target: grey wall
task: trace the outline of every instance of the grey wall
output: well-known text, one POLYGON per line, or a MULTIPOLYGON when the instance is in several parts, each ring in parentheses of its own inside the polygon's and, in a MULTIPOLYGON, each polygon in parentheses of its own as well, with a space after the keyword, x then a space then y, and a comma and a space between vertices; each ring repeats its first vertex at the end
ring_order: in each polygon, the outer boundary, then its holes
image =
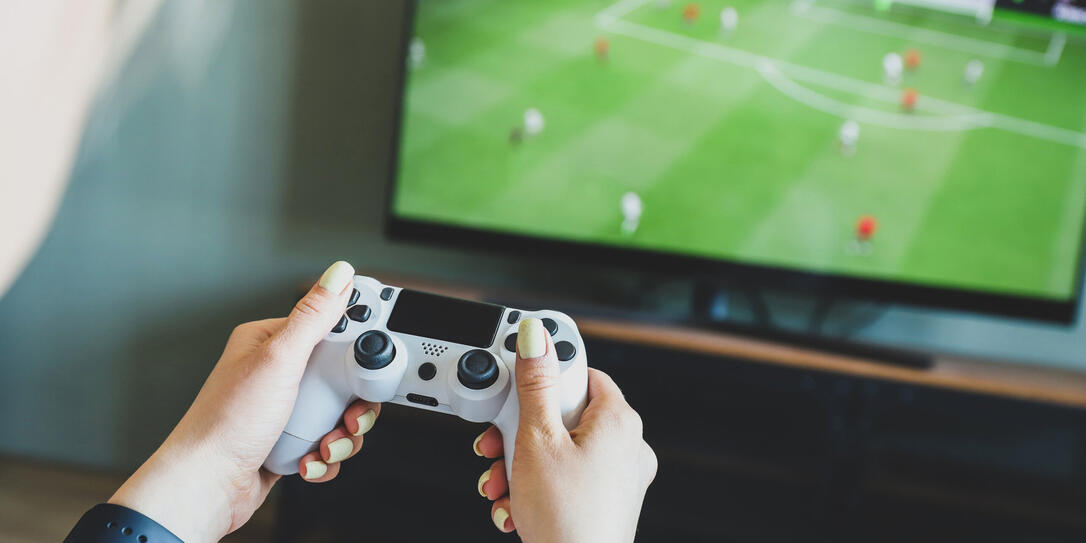
MULTIPOLYGON (((103 92, 90 121, 71 182, 54 227, 28 268, 0 303, 0 451, 111 468, 129 468, 148 455, 182 413, 214 363, 231 328, 239 322, 286 313, 298 282, 317 275, 331 261, 345 257, 359 268, 414 273, 505 285, 546 282, 546 290, 561 294, 582 281, 610 282, 614 269, 583 276, 575 265, 549 263, 545 257, 512 259, 437 248, 389 243, 381 236, 383 188, 387 175, 401 9, 397 2, 242 0, 167 3, 119 79, 103 92)), ((1081 326, 1071 329, 895 309, 863 333, 867 339, 1086 369, 1079 352, 1086 334, 1081 326)), ((785 317, 803 312, 805 300, 786 300, 780 306, 785 317)))

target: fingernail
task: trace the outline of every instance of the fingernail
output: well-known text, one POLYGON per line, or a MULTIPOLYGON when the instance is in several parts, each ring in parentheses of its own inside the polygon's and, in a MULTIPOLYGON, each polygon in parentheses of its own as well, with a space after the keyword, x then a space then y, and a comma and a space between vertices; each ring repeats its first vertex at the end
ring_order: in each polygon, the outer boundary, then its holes
POLYGON ((328 463, 333 463, 340 462, 348 458, 353 451, 353 443, 351 439, 344 437, 329 443, 328 447, 329 451, 328 463))
POLYGON ((344 290, 353 278, 354 270, 350 264, 344 261, 337 261, 330 266, 322 275, 318 281, 318 285, 334 293, 338 293, 344 290))
POLYGON ((534 318, 526 318, 520 323, 518 332, 517 347, 519 356, 523 359, 532 359, 542 357, 546 352, 546 332, 541 320, 534 318))
POLYGON ((482 497, 487 497, 487 495, 483 488, 484 484, 490 480, 491 474, 491 470, 489 469, 483 472, 479 478, 477 486, 479 492, 482 497))
POLYGON ((327 465, 321 461, 314 460, 306 463, 306 470, 304 478, 308 480, 317 479, 323 476, 327 471, 327 465))
POLYGON ((494 512, 492 518, 495 525, 500 531, 505 532, 505 525, 506 521, 509 517, 509 513, 503 508, 498 507, 494 512))
POLYGON ((358 430, 352 435, 358 436, 362 435, 369 431, 373 427, 376 418, 376 414, 374 411, 370 410, 357 418, 358 430))
POLYGON ((473 449, 476 455, 481 457, 484 456, 482 452, 479 447, 479 444, 484 436, 485 435, 485 431, 478 435, 475 439, 473 443, 473 449))

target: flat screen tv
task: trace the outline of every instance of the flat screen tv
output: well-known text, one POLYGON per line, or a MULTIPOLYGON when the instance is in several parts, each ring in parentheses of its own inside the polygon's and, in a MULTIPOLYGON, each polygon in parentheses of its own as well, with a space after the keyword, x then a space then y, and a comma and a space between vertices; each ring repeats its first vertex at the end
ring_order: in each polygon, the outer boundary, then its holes
POLYGON ((553 256, 593 263, 604 261, 675 274, 707 275, 872 299, 1071 323, 1077 308, 1086 206, 1086 28, 1083 1, 943 0, 547 0, 421 0, 408 7, 401 100, 387 223, 393 236, 508 250, 545 248, 553 256))

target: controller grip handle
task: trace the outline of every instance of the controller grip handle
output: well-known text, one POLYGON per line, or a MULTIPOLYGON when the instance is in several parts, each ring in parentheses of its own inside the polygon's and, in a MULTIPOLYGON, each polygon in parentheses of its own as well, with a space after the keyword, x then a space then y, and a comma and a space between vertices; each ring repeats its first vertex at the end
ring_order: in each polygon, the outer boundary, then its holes
MULTIPOLYGON (((516 440, 519 424, 519 398, 517 394, 516 387, 512 387, 505 408, 500 412, 494 423, 502 433, 505 465, 507 480, 511 482, 516 440)), ((568 409, 563 409, 562 419, 566 430, 570 431, 578 425, 582 414, 587 402, 587 385, 585 381, 579 388, 579 394, 573 394, 573 398, 563 400, 566 401, 572 400, 574 406, 568 409)))

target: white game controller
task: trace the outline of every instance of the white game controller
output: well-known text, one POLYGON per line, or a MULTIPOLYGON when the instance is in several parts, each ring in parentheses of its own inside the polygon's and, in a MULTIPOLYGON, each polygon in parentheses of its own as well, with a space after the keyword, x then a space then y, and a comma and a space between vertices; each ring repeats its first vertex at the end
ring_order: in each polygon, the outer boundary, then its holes
POLYGON ((297 473, 301 457, 317 448, 319 440, 338 425, 345 408, 358 397, 371 402, 388 402, 455 415, 472 422, 492 422, 501 430, 504 443, 507 475, 511 474, 520 411, 514 377, 516 335, 522 318, 539 317, 552 337, 560 371, 561 417, 568 430, 578 423, 587 398, 587 365, 584 345, 573 320, 557 311, 524 311, 383 285, 372 277, 354 276, 354 288, 345 316, 314 350, 300 383, 297 401, 287 425, 263 465, 269 471, 283 475, 297 473))

